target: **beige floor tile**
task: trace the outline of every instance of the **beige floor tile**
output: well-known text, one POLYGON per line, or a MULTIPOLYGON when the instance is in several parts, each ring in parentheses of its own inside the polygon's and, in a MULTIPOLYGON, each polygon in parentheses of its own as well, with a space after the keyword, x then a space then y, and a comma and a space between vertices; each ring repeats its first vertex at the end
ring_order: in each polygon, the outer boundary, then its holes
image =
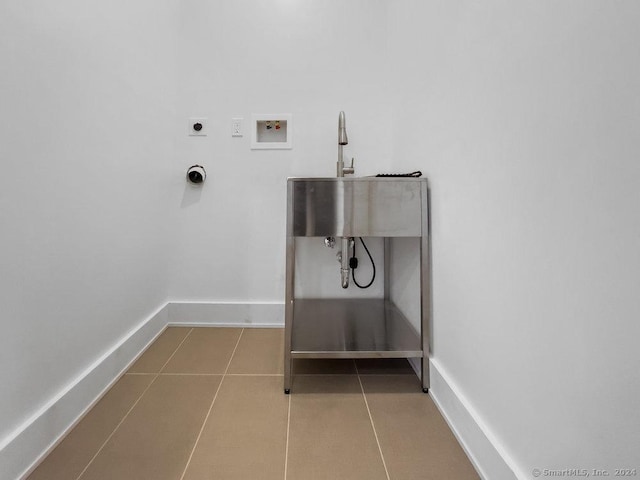
POLYGON ((426 479, 475 480, 479 477, 428 395, 422 394, 419 382, 406 360, 393 359, 329 360, 295 359, 292 395, 283 395, 281 375, 283 368, 283 331, 279 329, 203 328, 169 328, 132 367, 132 372, 157 372, 173 354, 162 375, 125 375, 31 475, 28 480, 75 480, 136 401, 140 400, 84 473, 80 480, 131 479, 179 479, 185 466, 227 365, 230 373, 244 374, 225 378, 186 474, 186 480, 264 478, 284 478, 289 401, 291 406, 287 476, 288 480, 345 479, 387 479, 356 372, 357 364, 391 480, 426 479))
POLYGON ((285 453, 289 396, 282 394, 282 377, 248 376, 226 376, 223 382, 204 430, 186 473, 185 480, 207 480, 214 479, 237 480, 257 479, 266 480, 275 479, 280 480, 284 478, 285 453))
POLYGON ((81 480, 149 479, 158 480, 174 480, 180 478, 205 418, 222 376, 162 375, 157 378, 81 478, 81 480))
POLYGON ((420 382, 417 378, 409 376, 363 376, 361 379, 390 477, 395 480, 427 480, 431 479, 468 480, 479 478, 473 467, 429 396, 421 392, 420 382))
POLYGON ((178 327, 170 327, 165 330, 134 364, 129 370, 129 373, 158 373, 163 366, 187 335, 192 328, 178 327))
POLYGON ((389 358, 382 358, 378 359, 356 359, 356 364, 357 370, 360 375, 387 375, 391 374, 406 375, 415 375, 415 373, 407 359, 389 358))
POLYGON ((228 374, 283 374, 284 367, 283 364, 284 360, 283 356, 284 348, 284 330, 280 328, 249 328, 244 330, 230 366, 228 374))
POLYGON ((196 328, 183 343, 161 373, 186 373, 209 374, 223 374, 225 371, 242 330, 241 328, 196 328))
POLYGON ((154 378, 154 375, 126 375, 119 380, 49 455, 27 479, 32 480, 75 480, 92 458, 154 378))
POLYGON ((345 479, 354 480, 386 480, 386 475, 359 383, 356 376, 319 376, 299 376, 294 379, 291 402, 287 480, 345 479))
POLYGON ((356 375, 355 365, 353 359, 293 359, 293 375, 311 375, 315 374, 326 375, 356 375))

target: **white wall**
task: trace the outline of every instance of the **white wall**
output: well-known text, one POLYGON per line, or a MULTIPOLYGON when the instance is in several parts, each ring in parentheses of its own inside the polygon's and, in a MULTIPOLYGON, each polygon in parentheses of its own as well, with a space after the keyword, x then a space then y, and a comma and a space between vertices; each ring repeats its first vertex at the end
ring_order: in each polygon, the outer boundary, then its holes
MULTIPOLYGON (((346 112, 349 142, 344 155, 355 156, 356 172, 361 176, 386 171, 390 164, 390 106, 386 85, 387 38, 387 1, 349 1, 331 0, 210 2, 202 0, 180 1, 179 81, 180 127, 189 116, 207 116, 212 126, 209 137, 178 137, 178 154, 172 166, 172 213, 177 235, 171 272, 170 296, 175 300, 284 302, 284 276, 286 184, 287 176, 334 176, 337 157, 337 120, 340 109, 346 112), (294 125, 293 150, 250 150, 249 121, 252 113, 292 113, 294 125), (204 165, 209 175, 203 189, 194 191, 183 183, 184 172, 192 162, 204 165), (245 137, 231 138, 231 118, 244 117, 245 137)), ((344 293, 339 287, 339 267, 333 258, 336 252, 310 245, 322 259, 316 272, 327 262, 334 275, 327 280, 338 287, 325 289, 336 295, 356 295, 354 288, 344 293)), ((323 293, 316 289, 310 296, 323 293)))
POLYGON ((640 462, 639 364, 640 262, 640 161, 640 56, 640 3, 633 1, 606 2, 598 1, 406 1, 390 2, 390 53, 396 74, 392 82, 394 109, 393 159, 396 170, 420 168, 430 179, 432 189, 434 305, 433 356, 500 445, 521 478, 531 478, 532 468, 607 468, 637 467, 640 462))
MULTIPOLYGON (((337 115, 345 109, 350 141, 345 154, 355 155, 358 174, 374 174, 390 166, 390 105, 386 92, 386 1, 275 1, 209 2, 203 1, 117 2, 74 1, 53 5, 39 0, 0 5, 0 106, 0 151, 2 170, 0 177, 0 299, 3 334, 0 340, 0 384, 4 393, 0 398, 0 451, 28 427, 45 423, 50 430, 36 441, 24 440, 33 452, 54 439, 75 406, 78 415, 86 405, 68 401, 65 421, 55 401, 166 301, 237 302, 284 302, 284 237, 287 176, 334 176, 337 153, 337 115), (250 151, 249 121, 251 113, 293 113, 295 147, 289 151, 250 151), (205 166, 209 175, 203 189, 193 188, 185 183, 185 170, 195 162, 205 166), (205 115, 210 120, 208 137, 187 137, 186 118, 205 115), (245 138, 231 138, 231 117, 245 117, 245 138)), ((3 452, 0 471, 9 478, 26 467, 28 458, 9 458, 20 442, 3 452)), ((329 260, 335 294, 341 294, 335 251, 321 250, 329 260)), ((97 392, 104 375, 89 382, 97 392)))
POLYGON ((166 301, 168 268, 166 248, 169 177, 172 155, 176 92, 174 66, 175 5, 171 2, 82 1, 63 2, 2 2, 0 9, 0 110, 0 319, 3 327, 0 337, 0 448, 10 441, 21 425, 57 395, 85 369, 166 301))
POLYGON ((0 8, 0 105, 0 226, 0 301, 4 334, 0 340, 0 382, 9 394, 0 397, 0 442, 5 442, 22 423, 166 300, 276 302, 283 300, 285 177, 334 175, 338 110, 346 110, 351 153, 359 175, 420 169, 431 179, 433 207, 434 308, 433 357, 526 479, 532 468, 583 467, 612 468, 638 462, 640 419, 633 402, 640 392, 637 376, 638 301, 634 291, 639 279, 638 154, 639 142, 638 4, 631 1, 424 2, 415 0, 344 1, 120 2, 4 2, 0 8), (293 113, 293 151, 250 151, 248 129, 250 113, 293 113), (183 180, 187 166, 202 163, 210 174, 203 189, 190 189, 183 180), (209 117, 210 136, 197 138, 184 135, 189 116, 209 117), (245 138, 230 137, 230 118, 245 117, 245 138))

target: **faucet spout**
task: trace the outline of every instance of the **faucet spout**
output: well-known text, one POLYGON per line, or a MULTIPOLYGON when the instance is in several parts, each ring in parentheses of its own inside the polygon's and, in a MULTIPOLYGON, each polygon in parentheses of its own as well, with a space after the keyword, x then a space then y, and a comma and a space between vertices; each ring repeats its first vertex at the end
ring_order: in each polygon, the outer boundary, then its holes
POLYGON ((346 131, 346 123, 344 110, 339 113, 338 128, 338 150, 337 173, 337 177, 344 177, 345 174, 354 174, 353 161, 350 167, 344 167, 344 158, 343 147, 348 144, 348 139, 346 131))
POLYGON ((339 113, 338 130, 338 145, 348 145, 348 139, 346 131, 346 123, 344 110, 339 113))

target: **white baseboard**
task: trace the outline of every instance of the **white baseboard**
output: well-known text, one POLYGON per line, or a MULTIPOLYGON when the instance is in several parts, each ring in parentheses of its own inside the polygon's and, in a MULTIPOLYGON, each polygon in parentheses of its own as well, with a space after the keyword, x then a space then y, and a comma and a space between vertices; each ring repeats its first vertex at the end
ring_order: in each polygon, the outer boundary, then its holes
POLYGON ((500 443, 483 422, 443 369, 436 360, 430 359, 430 382, 431 386, 429 393, 448 424, 483 480, 513 480, 517 479, 515 464, 500 443))
POLYGON ((169 302, 168 307, 168 319, 169 325, 190 326, 197 326, 254 327, 284 327, 284 303, 233 303, 169 302))
POLYGON ((170 302, 159 309, 127 334, 46 404, 0 443, 0 479, 25 479, 98 401, 167 326, 195 326, 284 327, 284 303, 216 303, 170 302))
POLYGON ((165 305, 129 332, 33 415, 4 440, 0 453, 0 479, 22 479, 27 477, 47 455, 99 400, 156 337, 167 327, 167 311, 165 305))

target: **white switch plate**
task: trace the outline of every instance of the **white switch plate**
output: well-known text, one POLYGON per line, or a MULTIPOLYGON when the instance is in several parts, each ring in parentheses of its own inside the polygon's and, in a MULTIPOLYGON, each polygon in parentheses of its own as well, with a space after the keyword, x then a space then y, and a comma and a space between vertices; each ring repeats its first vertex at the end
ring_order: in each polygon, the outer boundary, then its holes
POLYGON ((232 137, 242 137, 243 135, 243 128, 242 122, 243 124, 243 118, 239 117, 235 118, 232 118, 232 137))
POLYGON ((191 136, 207 136, 208 124, 208 119, 204 117, 192 117, 188 119, 187 127, 188 135, 191 136), (196 130, 196 125, 198 124, 202 125, 200 130, 196 130))

